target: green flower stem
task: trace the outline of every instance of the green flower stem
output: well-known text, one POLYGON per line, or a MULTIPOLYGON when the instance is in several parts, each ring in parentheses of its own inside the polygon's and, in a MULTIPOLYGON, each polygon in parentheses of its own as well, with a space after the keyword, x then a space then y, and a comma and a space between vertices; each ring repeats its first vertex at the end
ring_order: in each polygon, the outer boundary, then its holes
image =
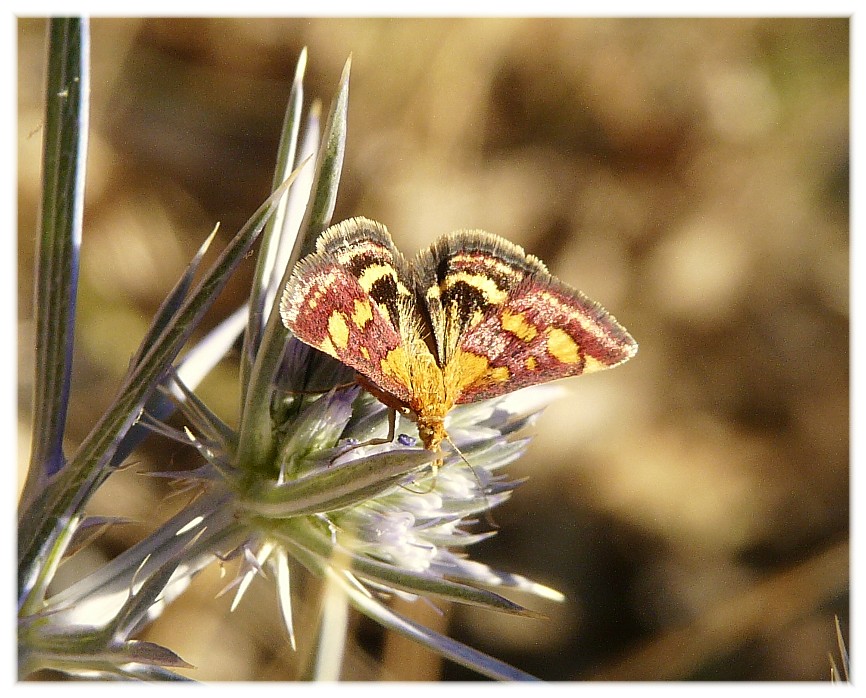
POLYGON ((306 667, 301 678, 316 681, 338 681, 340 678, 349 626, 349 607, 348 598, 342 586, 329 575, 324 579, 321 590, 321 612, 317 628, 315 648, 312 654, 310 665, 306 667))
POLYGON ((189 664, 169 650, 153 643, 138 641, 115 643, 106 631, 84 630, 63 635, 55 635, 42 638, 39 644, 30 647, 23 658, 19 655, 20 676, 26 676, 42 668, 49 668, 60 671, 101 671, 115 676, 123 671, 119 668, 130 663, 153 665, 156 670, 152 678, 173 678, 159 671, 159 667, 192 668, 189 664))
MULTIPOLYGON (((346 61, 340 80, 339 89, 324 130, 324 140, 317 164, 317 176, 312 189, 314 196, 306 211, 299 238, 300 245, 296 245, 287 267, 288 274, 299 259, 314 251, 317 236, 329 225, 334 211, 344 157, 347 129, 348 97, 351 57, 346 61)), ((285 275, 282 286, 289 279, 285 275)))
POLYGON ((60 635, 43 635, 37 632, 41 624, 37 623, 30 628, 20 630, 18 663, 19 677, 25 677, 42 668, 47 667, 60 670, 77 668, 78 664, 91 668, 94 657, 104 653, 106 646, 110 640, 104 631, 91 629, 60 635))
POLYGON ((85 18, 56 18, 49 21, 49 29, 45 124, 43 150, 43 175, 37 279, 34 302, 36 326, 36 370, 33 401, 33 442, 30 466, 22 500, 32 499, 47 477, 63 466, 62 442, 67 412, 78 273, 78 260, 81 235, 89 107, 89 25, 85 18))
MULTIPOLYGON (((288 204, 289 197, 284 197, 275 213, 268 222, 263 232, 249 302, 250 310, 240 365, 241 377, 240 381, 242 406, 245 399, 249 376, 253 366, 253 359, 257 351, 261 337, 264 305, 267 296, 266 292, 276 258, 288 204)), ((305 72, 307 52, 305 47, 299 57, 283 123, 272 189, 276 187, 289 176, 294 167, 303 103, 303 77, 305 72)))
MULTIPOLYGON (((251 371, 240 422, 237 465, 251 474, 275 475, 275 446, 270 414, 273 380, 281 360, 289 333, 282 323, 279 313, 280 294, 277 293, 266 324, 258 354, 251 371)), ((316 236, 326 227, 333 213, 345 149, 348 101, 348 88, 350 61, 346 62, 338 93, 333 103, 316 163, 316 178, 300 235, 282 279, 280 288, 285 287, 295 263, 307 248, 312 248, 316 236)))

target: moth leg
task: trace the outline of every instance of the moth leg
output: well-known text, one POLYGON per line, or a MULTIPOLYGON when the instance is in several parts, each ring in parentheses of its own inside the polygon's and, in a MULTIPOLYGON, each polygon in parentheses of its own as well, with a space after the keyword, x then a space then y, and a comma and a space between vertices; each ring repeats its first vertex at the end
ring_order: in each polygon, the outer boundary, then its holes
POLYGON ((381 443, 386 443, 391 442, 395 439, 396 433, 396 409, 389 407, 388 410, 388 433, 384 440, 381 440, 381 443))
POLYGON ((411 409, 406 405, 393 396, 381 390, 373 383, 362 374, 356 374, 356 381, 360 386, 374 397, 388 409, 388 435, 384 438, 372 439, 358 445, 372 445, 393 442, 396 436, 396 416, 398 412, 414 422, 415 417, 411 409))
POLYGON ((386 437, 382 438, 373 438, 347 447, 340 455, 342 455, 357 448, 374 445, 379 445, 393 442, 396 434, 396 409, 388 407, 388 433, 386 437))
POLYGON ((388 433, 386 437, 382 438, 373 438, 352 447, 352 448, 356 448, 360 446, 377 445, 393 442, 396 435, 396 409, 388 406, 388 433))

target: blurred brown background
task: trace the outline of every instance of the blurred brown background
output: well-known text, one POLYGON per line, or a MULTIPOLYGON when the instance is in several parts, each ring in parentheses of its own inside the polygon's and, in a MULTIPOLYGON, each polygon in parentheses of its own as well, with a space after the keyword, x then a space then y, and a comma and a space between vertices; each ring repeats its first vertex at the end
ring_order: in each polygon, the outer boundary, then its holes
MULTIPOLYGON (((280 125, 298 52, 309 47, 306 95, 330 103, 345 59, 352 53, 348 146, 335 220, 361 214, 384 222, 408 255, 452 228, 478 227, 503 235, 544 259, 555 273, 610 309, 641 343, 638 357, 615 371, 562 382, 567 394, 538 421, 531 450, 509 472, 531 478, 496 515, 502 531, 473 552, 474 557, 557 588, 569 597, 561 607, 518 598, 550 616, 548 620, 515 619, 473 609, 452 608, 450 634, 547 680, 621 679, 828 680, 831 654, 837 655, 834 614, 848 633, 849 428, 848 313, 849 22, 844 19, 282 19, 107 19, 92 21, 92 117, 70 450, 104 410, 154 310, 216 220, 225 242, 268 194, 280 125)), ((291 676, 293 660, 269 584, 260 581, 232 616, 215 565, 146 634, 197 666, 196 679, 281 679, 291 676)), ((19 20, 19 358, 21 420, 30 410, 32 266, 39 183, 45 20, 19 20)), ((111 479, 90 510, 135 517, 143 523, 120 528, 84 555, 112 556, 141 536, 170 505, 162 484, 129 470, 111 479)), ((382 660, 380 632, 363 621, 344 678, 380 679, 428 676, 428 659, 382 660)), ((200 391, 227 420, 236 412, 236 366, 228 361, 200 391)), ((251 258, 218 301, 211 324, 240 304, 250 280, 251 258)), ((175 447, 157 443, 143 450, 140 469, 171 467, 188 457, 175 447)), ((445 664, 444 677, 470 679, 474 676, 445 664)), ((24 452, 30 434, 25 420, 18 426, 24 452)))

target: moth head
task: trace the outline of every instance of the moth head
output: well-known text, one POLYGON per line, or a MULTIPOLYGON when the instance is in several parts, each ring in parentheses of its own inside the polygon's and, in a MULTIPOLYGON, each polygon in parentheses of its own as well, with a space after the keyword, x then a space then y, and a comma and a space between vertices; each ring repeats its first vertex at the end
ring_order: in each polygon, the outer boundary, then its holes
POLYGON ((444 425, 443 418, 439 416, 425 417, 419 415, 417 425, 419 436, 426 449, 432 451, 439 451, 441 442, 447 438, 447 434, 444 425))

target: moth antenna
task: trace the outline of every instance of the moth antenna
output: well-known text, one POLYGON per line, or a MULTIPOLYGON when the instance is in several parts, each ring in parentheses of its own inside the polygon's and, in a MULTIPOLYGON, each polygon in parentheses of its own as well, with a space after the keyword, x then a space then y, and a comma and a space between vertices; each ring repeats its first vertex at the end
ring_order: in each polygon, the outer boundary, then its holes
POLYGON ((469 461, 457 445, 451 439, 450 435, 446 434, 445 438, 451 446, 460 457, 472 473, 484 497, 486 505, 485 508, 485 519, 493 528, 499 528, 498 524, 492 516, 490 504, 485 487, 477 473, 474 467, 469 461))

